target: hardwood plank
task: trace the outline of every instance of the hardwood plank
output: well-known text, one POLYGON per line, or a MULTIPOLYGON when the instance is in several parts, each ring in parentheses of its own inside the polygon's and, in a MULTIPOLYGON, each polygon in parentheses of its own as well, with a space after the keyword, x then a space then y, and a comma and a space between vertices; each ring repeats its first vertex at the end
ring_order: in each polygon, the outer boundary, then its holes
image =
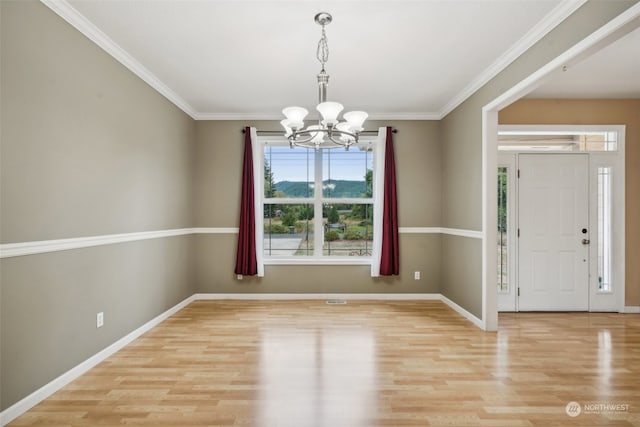
POLYGON ((348 305, 330 306, 321 301, 196 301, 10 424, 14 426, 81 426, 130 424, 152 426, 299 426, 640 426, 640 316, 597 313, 501 313, 498 333, 483 333, 439 301, 349 301, 348 305), (566 405, 573 401, 580 403, 582 413, 574 418, 567 415, 566 405), (619 404, 616 410, 597 407, 612 403, 619 404))

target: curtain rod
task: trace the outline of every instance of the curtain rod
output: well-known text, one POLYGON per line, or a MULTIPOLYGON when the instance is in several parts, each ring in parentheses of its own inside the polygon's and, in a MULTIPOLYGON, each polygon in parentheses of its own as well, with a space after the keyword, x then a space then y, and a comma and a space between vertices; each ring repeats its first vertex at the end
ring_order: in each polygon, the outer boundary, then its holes
MULTIPOLYGON (((266 135, 282 135, 285 133, 282 131, 263 131, 257 130, 258 135, 259 134, 266 135)), ((376 134, 380 131, 376 130, 365 130, 361 132, 359 133, 361 134, 376 134)), ((395 134, 398 133, 398 129, 394 128, 393 128, 391 132, 395 134)), ((245 127, 240 131, 244 134, 246 131, 245 127)))

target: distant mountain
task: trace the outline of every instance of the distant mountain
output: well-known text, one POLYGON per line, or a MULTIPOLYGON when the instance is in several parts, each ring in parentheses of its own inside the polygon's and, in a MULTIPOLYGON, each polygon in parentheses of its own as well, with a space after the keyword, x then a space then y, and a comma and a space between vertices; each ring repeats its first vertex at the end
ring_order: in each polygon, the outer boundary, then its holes
MULTIPOLYGON (((324 195, 329 196, 338 198, 361 197, 366 191, 366 184, 364 180, 359 181, 345 180, 327 180, 323 181, 324 195)), ((275 183, 276 191, 283 193, 285 197, 309 197, 313 196, 313 190, 307 182, 291 181, 282 181, 275 183)))

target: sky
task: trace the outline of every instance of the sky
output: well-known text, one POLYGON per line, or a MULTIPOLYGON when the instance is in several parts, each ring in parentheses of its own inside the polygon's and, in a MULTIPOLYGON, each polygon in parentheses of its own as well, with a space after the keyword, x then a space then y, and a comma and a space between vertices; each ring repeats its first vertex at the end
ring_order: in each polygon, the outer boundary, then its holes
MULTIPOLYGON (((274 182, 287 181, 314 181, 314 150, 299 148, 292 149, 287 146, 270 146, 265 148, 265 156, 274 176, 274 182)), ((349 151, 339 148, 332 149, 323 151, 323 180, 329 179, 342 180, 352 180, 363 181, 367 168, 372 169, 373 159, 372 152, 362 151, 355 147, 351 147, 349 151), (326 164, 330 164, 330 171, 326 164)))

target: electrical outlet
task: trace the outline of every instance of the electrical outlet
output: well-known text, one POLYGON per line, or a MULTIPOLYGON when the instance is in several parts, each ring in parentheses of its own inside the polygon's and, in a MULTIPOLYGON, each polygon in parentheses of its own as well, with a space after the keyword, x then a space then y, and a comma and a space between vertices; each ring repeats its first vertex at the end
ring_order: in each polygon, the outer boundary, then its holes
POLYGON ((420 271, 415 271, 414 274, 414 280, 420 280, 421 275, 420 271))
POLYGON ((96 323, 98 329, 104 325, 104 314, 103 312, 99 312, 98 314, 97 312, 96 323))

